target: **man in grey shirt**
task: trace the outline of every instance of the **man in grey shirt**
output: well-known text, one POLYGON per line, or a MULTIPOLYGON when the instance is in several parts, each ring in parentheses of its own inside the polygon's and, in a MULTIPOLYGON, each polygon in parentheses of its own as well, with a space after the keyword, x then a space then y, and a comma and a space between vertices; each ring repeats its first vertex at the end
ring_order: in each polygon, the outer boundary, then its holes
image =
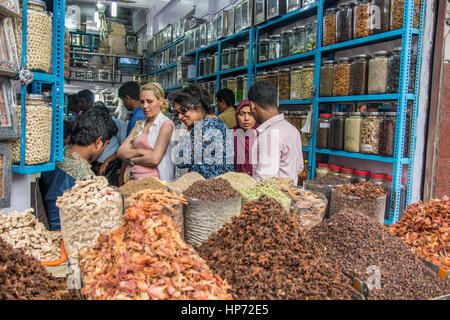
MULTIPOLYGON (((117 135, 113 136, 105 150, 100 157, 99 157, 94 165, 94 171, 96 174, 105 176, 108 180, 111 185, 118 186, 118 177, 122 162, 117 156, 117 150, 127 137, 126 133, 127 129, 127 126, 125 122, 116 118, 115 116, 112 116, 112 119, 116 124, 118 128, 118 132, 117 135)), ((106 107, 103 102, 99 101, 94 104, 93 108, 99 110, 109 113, 108 109, 106 107)))

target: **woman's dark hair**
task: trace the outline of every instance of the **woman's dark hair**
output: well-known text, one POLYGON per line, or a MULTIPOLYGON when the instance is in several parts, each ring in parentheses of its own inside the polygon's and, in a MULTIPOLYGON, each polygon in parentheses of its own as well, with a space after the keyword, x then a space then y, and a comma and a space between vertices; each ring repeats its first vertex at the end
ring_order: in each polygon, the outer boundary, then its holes
POLYGON ((102 141, 105 142, 117 134, 118 130, 117 126, 110 116, 106 113, 102 111, 94 109, 89 109, 91 110, 86 111, 76 124, 73 130, 72 135, 70 139, 70 144, 74 144, 83 146, 87 146, 92 144, 100 137, 102 137, 102 141))
POLYGON ((174 103, 179 104, 184 107, 191 105, 198 105, 205 114, 214 114, 215 109, 211 107, 211 103, 208 92, 200 86, 194 84, 190 84, 190 85, 177 91, 170 95, 169 99, 174 103))
POLYGON ((65 139, 73 134, 74 125, 74 121, 67 119, 65 119, 63 124, 64 134, 64 139, 65 139))
POLYGON ((264 109, 276 108, 277 106, 278 93, 276 88, 270 82, 266 81, 261 81, 253 84, 250 89, 248 93, 248 100, 253 102, 257 104, 264 109))
POLYGON ((125 98, 125 96, 129 96, 131 99, 140 101, 140 88, 139 86, 136 82, 130 81, 125 83, 119 88, 118 94, 119 98, 125 98))

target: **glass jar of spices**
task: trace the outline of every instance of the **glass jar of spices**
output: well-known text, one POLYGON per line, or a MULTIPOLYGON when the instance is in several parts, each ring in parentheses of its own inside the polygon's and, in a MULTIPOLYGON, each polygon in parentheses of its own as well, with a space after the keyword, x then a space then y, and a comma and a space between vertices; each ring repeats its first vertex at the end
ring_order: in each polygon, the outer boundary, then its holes
POLYGON ((338 6, 338 11, 336 14, 336 42, 338 43, 351 40, 353 39, 353 11, 355 3, 351 2, 347 2, 338 6))
POLYGON ((395 112, 386 112, 381 120, 380 125, 379 154, 388 157, 393 157, 394 154, 395 142, 396 123, 397 113, 395 112))
POLYGON ((326 46, 331 45, 336 43, 336 16, 337 8, 330 8, 325 11, 325 14, 323 20, 323 46, 326 46))
POLYGON ((350 83, 351 59, 347 57, 343 57, 338 59, 335 67, 334 77, 333 90, 333 96, 348 96, 350 93, 350 83))
POLYGON ((344 132, 346 113, 344 112, 334 112, 330 122, 330 149, 333 150, 340 151, 344 150, 344 140, 345 130, 344 132))
POLYGON ((322 149, 328 149, 329 147, 330 124, 330 122, 332 115, 330 114, 319 114, 319 118, 317 124, 318 129, 317 134, 317 140, 316 144, 317 148, 322 149))
POLYGON ((282 101, 290 100, 290 69, 288 68, 283 68, 279 70, 278 75, 279 96, 279 100, 282 101))
POLYGON ((342 168, 342 166, 334 165, 330 165, 330 175, 339 176, 340 176, 342 168))
POLYGON ((355 170, 354 176, 355 175, 354 183, 356 183, 364 181, 369 181, 371 172, 366 170, 355 170))
POLYGON ((272 35, 271 37, 270 35, 269 50, 269 60, 273 60, 278 59, 281 57, 281 36, 279 35, 272 35))
POLYGON ((331 174, 331 171, 329 167, 329 164, 323 163, 318 163, 316 171, 316 174, 317 178, 323 177, 331 174))
POLYGON ((360 143, 361 141, 360 150, 361 153, 370 154, 379 154, 379 149, 380 127, 380 112, 367 112, 365 117, 363 117, 361 124, 361 130, 360 143))
POLYGON ((359 55, 355 56, 355 60, 351 64, 350 88, 350 95, 366 95, 367 93, 368 80, 369 64, 369 56, 364 54, 359 55))
POLYGON ((302 90, 303 94, 302 99, 312 99, 313 95, 314 83, 314 64, 310 63, 312 64, 307 64, 303 65, 302 76, 302 90))
POLYGON ((306 46, 305 51, 311 51, 316 49, 316 48, 317 28, 318 24, 317 22, 310 22, 306 27, 306 46))
POLYGON ((224 49, 222 52, 221 59, 221 63, 222 67, 221 70, 228 70, 230 67, 230 50, 228 49, 224 49))
POLYGON ((324 61, 323 65, 320 70, 320 93, 319 93, 321 97, 329 97, 333 96, 333 88, 334 78, 335 62, 332 60, 327 60, 325 61, 324 61))
POLYGON ((236 68, 237 66, 237 49, 235 48, 230 48, 229 55, 229 68, 232 69, 236 68))
POLYGON ((228 79, 226 78, 222 78, 221 83, 221 89, 229 88, 228 87, 228 79))
POLYGON ((305 52, 306 42, 306 27, 304 26, 298 26, 293 28, 293 39, 292 50, 292 54, 299 54, 305 52))
POLYGON ((298 100, 302 99, 303 95, 302 82, 302 71, 303 67, 301 66, 294 66, 291 68, 290 85, 290 99, 293 100, 298 100))
POLYGON ((245 50, 245 46, 243 45, 239 45, 237 49, 237 63, 236 67, 241 67, 245 65, 245 61, 244 63, 245 57, 244 58, 245 50))
POLYGON ((285 31, 281 33, 281 57, 287 57, 291 55, 291 41, 293 34, 293 32, 291 31, 285 31))
POLYGON ((261 63, 269 61, 269 42, 271 42, 267 39, 263 39, 259 41, 259 45, 258 47, 259 51, 259 55, 258 59, 259 63, 261 63))
POLYGON ((248 88, 248 84, 247 77, 245 76, 243 76, 243 99, 247 99, 248 88))
POLYGON ((243 65, 248 65, 249 63, 249 44, 247 44, 249 43, 245 44, 244 49, 244 58, 243 65))
POLYGON ((354 169, 350 168, 342 168, 340 175, 341 178, 346 179, 351 183, 352 183, 355 177, 354 173, 355 171, 354 169))
POLYGON ((212 73, 212 64, 213 58, 211 57, 207 57, 205 60, 205 74, 209 74, 212 73))
POLYGON ((389 70, 389 51, 379 51, 374 53, 374 57, 370 60, 369 65, 368 88, 368 94, 382 94, 386 93, 387 89, 388 76, 389 70))
POLYGON ((228 78, 227 84, 227 88, 231 90, 234 94, 236 98, 237 87, 237 83, 236 78, 228 78))
POLYGON ((349 114, 351 115, 345 120, 344 137, 344 151, 349 152, 356 153, 360 153, 360 138, 361 124, 362 118, 360 112, 354 112, 349 114))
POLYGON ((267 74, 267 81, 269 81, 274 86, 278 93, 278 72, 276 71, 269 71, 267 74))
POLYGON ((369 181, 377 185, 379 185, 383 187, 384 189, 386 178, 386 174, 378 173, 371 173, 369 181))
MULTIPOLYGON (((394 30, 398 29, 403 28, 403 25, 405 1, 403 0, 390 0, 390 30, 394 30)), ((414 12, 413 27, 416 28, 419 26, 420 18, 421 4, 421 0, 414 0, 414 12)))
POLYGON ((371 14, 372 16, 371 6, 369 2, 364 0, 359 2, 354 8, 354 30, 353 34, 355 39, 366 37, 372 35, 372 29, 371 14))
POLYGON ((268 79, 268 72, 259 72, 256 77, 256 80, 257 82, 262 81, 267 81, 268 79))
POLYGON ((235 98, 236 102, 239 102, 243 100, 244 82, 244 76, 239 76, 237 77, 236 78, 236 94, 235 98))
POLYGON ((205 75, 205 59, 203 58, 201 59, 199 59, 199 69, 198 73, 200 77, 201 76, 205 75))

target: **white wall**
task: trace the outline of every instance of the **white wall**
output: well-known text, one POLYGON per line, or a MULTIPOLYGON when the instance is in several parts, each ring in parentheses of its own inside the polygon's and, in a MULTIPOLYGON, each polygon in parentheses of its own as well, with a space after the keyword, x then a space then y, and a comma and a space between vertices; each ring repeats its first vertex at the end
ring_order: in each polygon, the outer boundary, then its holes
POLYGON ((24 175, 13 173, 12 175, 11 198, 11 206, 8 208, 4 208, 0 209, 2 211, 5 213, 9 213, 13 211, 24 211, 30 207, 31 197, 31 189, 32 175, 24 175))

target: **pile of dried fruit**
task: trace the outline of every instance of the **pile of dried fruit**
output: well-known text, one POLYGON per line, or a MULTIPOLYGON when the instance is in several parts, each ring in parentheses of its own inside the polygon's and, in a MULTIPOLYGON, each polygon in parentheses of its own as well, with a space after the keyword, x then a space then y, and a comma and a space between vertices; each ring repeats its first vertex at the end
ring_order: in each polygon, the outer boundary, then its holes
POLYGON ((132 180, 125 184, 119 188, 120 192, 121 193, 125 195, 131 195, 139 191, 147 189, 156 189, 167 190, 167 186, 159 181, 158 179, 151 177, 147 178, 142 178, 138 180, 132 180))
POLYGON ((0 300, 67 300, 75 298, 65 289, 66 283, 58 281, 37 260, 27 254, 21 249, 15 249, 0 238, 0 300))
POLYGON ((179 194, 182 193, 194 183, 201 180, 204 181, 205 179, 203 176, 195 172, 191 172, 183 175, 183 176, 176 180, 172 182, 168 183, 168 186, 170 191, 174 191, 179 194))
POLYGON ((348 280, 333 263, 307 242, 298 220, 293 216, 285 211, 277 201, 262 196, 259 200, 246 203, 240 216, 232 218, 232 222, 225 225, 219 230, 210 236, 209 240, 198 247, 199 255, 204 258, 215 272, 217 272, 231 284, 234 299, 351 299, 352 288, 348 280))
POLYGON ((81 291, 89 299, 231 299, 231 295, 226 292, 230 286, 217 275, 213 275, 209 268, 193 249, 182 241, 171 218, 161 213, 162 206, 147 204, 143 206, 134 206, 127 210, 124 220, 120 227, 112 232, 103 234, 99 237, 98 242, 94 247, 85 248, 80 251, 80 262, 85 286, 81 291))
POLYGON ((52 233, 46 229, 44 225, 38 221, 33 213, 33 209, 29 209, 24 212, 13 212, 7 215, 0 214, 0 237, 2 238, 16 249, 21 248, 40 261, 50 261, 60 259, 61 255, 60 250, 61 238, 61 234, 52 233))
POLYGON ((312 244, 324 251, 343 271, 362 280, 367 283, 372 283, 376 286, 370 292, 369 299, 379 300, 414 299, 430 299, 450 293, 450 285, 446 283, 436 274, 423 264, 400 239, 394 236, 382 225, 372 218, 358 211, 345 210, 338 213, 311 230, 308 235, 312 244), (376 288, 378 278, 380 287, 376 288))
POLYGON ((447 196, 441 199, 434 199, 429 202, 425 203, 420 202, 410 205, 404 213, 403 219, 388 228, 392 234, 401 238, 402 241, 411 248, 412 252, 421 258, 450 271, 450 202, 447 196))
POLYGON ((184 192, 184 196, 188 198, 204 200, 227 200, 239 198, 241 197, 241 194, 232 187, 230 183, 226 180, 221 178, 211 178, 203 181, 198 181, 193 184, 184 192))

